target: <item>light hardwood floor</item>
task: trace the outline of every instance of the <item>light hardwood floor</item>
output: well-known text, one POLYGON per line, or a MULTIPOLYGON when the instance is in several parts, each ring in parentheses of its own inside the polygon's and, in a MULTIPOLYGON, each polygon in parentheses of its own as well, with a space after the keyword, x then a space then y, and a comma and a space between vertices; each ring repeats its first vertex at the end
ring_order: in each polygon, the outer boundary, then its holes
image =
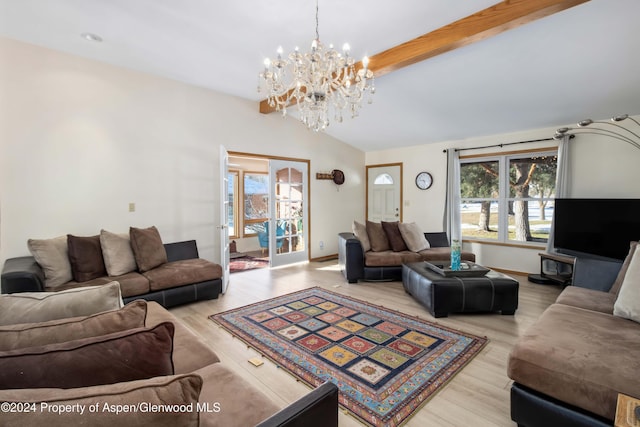
MULTIPOLYGON (((414 415, 406 425, 410 427, 425 426, 435 427, 468 426, 515 426, 510 417, 509 393, 511 382, 506 374, 508 353, 520 334, 555 300, 561 289, 555 286, 545 286, 529 283, 525 276, 512 276, 520 281, 519 296, 519 307, 514 316, 503 316, 499 314, 461 314, 435 319, 423 307, 404 292, 401 282, 392 282, 348 284, 338 269, 337 261, 314 262, 277 269, 263 269, 231 274, 228 291, 216 300, 204 301, 174 308, 172 312, 214 349, 223 363, 260 389, 282 408, 308 392, 309 388, 265 358, 265 364, 257 368, 247 362, 259 354, 208 319, 209 315, 302 289, 317 286, 475 334, 488 337, 490 342, 473 360, 414 415)), ((339 421, 341 427, 361 426, 355 418, 341 411, 339 421)))

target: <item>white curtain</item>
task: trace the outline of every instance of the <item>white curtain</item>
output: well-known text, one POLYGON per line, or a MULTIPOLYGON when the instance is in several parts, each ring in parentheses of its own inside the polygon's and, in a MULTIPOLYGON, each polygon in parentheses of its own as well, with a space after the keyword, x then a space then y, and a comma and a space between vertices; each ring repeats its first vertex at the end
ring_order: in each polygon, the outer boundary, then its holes
MULTIPOLYGON (((561 140, 558 149, 557 168, 556 175, 555 198, 566 198, 570 197, 570 188, 569 157, 568 155, 569 151, 569 142, 572 135, 565 134, 561 140)), ((546 251, 549 252, 554 252, 554 220, 552 220, 546 251)))
POLYGON ((450 240, 456 239, 461 241, 461 224, 460 207, 461 203, 460 186, 460 167, 459 152, 455 149, 451 148, 447 150, 447 182, 446 205, 444 219, 446 232, 450 240))

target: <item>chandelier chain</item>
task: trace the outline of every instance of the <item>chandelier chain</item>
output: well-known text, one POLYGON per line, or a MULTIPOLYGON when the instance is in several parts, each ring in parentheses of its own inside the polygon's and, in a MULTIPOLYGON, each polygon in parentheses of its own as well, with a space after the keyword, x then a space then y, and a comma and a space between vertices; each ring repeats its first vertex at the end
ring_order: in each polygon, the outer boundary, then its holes
POLYGON ((318 7, 319 0, 316 0, 316 16, 315 14, 316 22, 316 40, 319 40, 319 5, 318 7))

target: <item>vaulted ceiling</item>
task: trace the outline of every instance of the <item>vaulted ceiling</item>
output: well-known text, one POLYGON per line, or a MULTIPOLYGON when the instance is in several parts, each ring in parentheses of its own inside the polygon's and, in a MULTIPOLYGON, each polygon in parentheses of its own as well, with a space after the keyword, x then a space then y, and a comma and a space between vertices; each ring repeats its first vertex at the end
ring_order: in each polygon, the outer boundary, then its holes
MULTIPOLYGON (((360 117, 331 125, 326 133, 365 151, 566 125, 584 118, 602 119, 621 113, 640 114, 640 0, 592 0, 510 30, 383 75, 376 80, 377 92, 372 105, 364 105, 360 117)), ((315 2, 311 0, 229 1, 193 0, 0 0, 0 36, 6 37, 193 84, 255 101, 257 111, 261 97, 256 88, 264 57, 273 55, 280 44, 287 52, 297 46, 306 51, 315 35, 315 2), (79 36, 86 31, 102 36, 103 43, 90 43, 79 36)), ((354 56, 374 55, 494 5, 499 0, 453 1, 449 0, 351 1, 319 0, 319 31, 322 42, 339 46, 348 41, 354 56)))

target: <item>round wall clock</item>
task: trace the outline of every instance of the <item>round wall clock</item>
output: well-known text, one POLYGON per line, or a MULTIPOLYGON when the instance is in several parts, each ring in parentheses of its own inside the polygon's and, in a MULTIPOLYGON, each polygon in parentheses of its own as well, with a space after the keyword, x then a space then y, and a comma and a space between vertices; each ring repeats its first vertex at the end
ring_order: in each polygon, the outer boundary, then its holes
POLYGON ((416 186, 421 190, 425 190, 431 187, 433 180, 431 174, 427 172, 422 172, 418 173, 415 179, 416 186))

